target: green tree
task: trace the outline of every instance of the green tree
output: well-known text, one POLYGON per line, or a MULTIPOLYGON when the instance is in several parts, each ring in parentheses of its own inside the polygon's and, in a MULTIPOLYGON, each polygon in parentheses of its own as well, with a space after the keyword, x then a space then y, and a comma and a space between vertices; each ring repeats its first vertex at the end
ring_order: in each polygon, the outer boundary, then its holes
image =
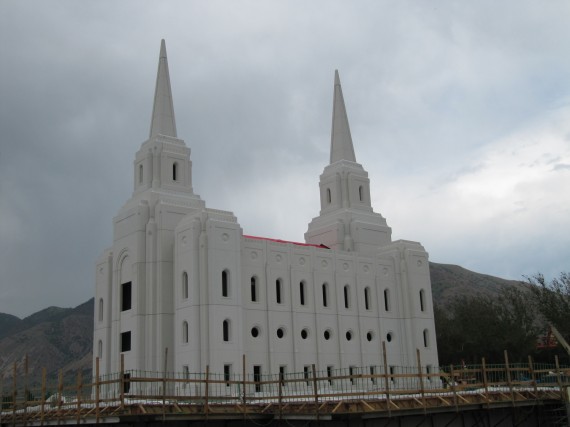
POLYGON ((559 277, 548 282, 542 274, 538 274, 528 279, 530 292, 532 298, 532 302, 537 312, 549 323, 555 326, 568 343, 570 340, 570 274, 566 272, 562 272, 559 277))
POLYGON ((511 361, 525 361, 528 355, 534 352, 536 344, 536 338, 540 329, 535 320, 536 316, 532 306, 524 290, 513 288, 503 288, 496 299, 486 295, 456 298, 445 310, 438 306, 435 311, 435 317, 440 364, 444 365, 452 363, 456 364, 463 360, 467 363, 480 363, 482 356, 490 363, 504 363, 504 350, 507 350, 511 361))

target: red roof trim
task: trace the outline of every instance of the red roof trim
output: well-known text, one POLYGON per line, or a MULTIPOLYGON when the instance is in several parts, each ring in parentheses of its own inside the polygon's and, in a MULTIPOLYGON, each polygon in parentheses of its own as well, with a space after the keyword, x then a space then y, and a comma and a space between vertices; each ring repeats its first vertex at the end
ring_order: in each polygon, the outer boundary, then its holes
POLYGON ((300 246, 315 247, 319 248, 330 249, 330 248, 322 244, 318 245, 314 244, 310 244, 297 242, 289 241, 278 239, 274 239, 270 238, 262 237, 247 235, 243 235, 244 238, 252 239, 257 240, 262 240, 280 243, 291 244, 297 245, 300 246))

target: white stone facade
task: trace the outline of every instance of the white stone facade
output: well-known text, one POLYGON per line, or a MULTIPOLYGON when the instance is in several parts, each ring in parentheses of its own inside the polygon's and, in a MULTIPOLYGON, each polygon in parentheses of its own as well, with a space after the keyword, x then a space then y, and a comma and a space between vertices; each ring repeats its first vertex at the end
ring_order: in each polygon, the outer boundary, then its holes
POLYGON ((336 73, 330 162, 320 177, 321 212, 310 224, 305 237, 307 243, 294 243, 245 235, 232 212, 209 209, 192 188, 190 149, 177 137, 164 40, 161 49, 150 135, 136 154, 134 164, 134 193, 114 219, 114 239, 112 247, 105 251, 97 263, 95 311, 94 356, 99 358, 101 375, 119 372, 120 355, 124 353, 125 369, 152 371, 200 372, 241 373, 244 354, 248 373, 302 372, 314 363, 319 370, 383 365, 383 341, 389 366, 415 366, 417 348, 424 366, 438 366, 428 255, 419 243, 408 241, 391 241, 391 230, 382 216, 373 211, 370 201, 370 183, 366 171, 356 161, 339 79, 336 73))

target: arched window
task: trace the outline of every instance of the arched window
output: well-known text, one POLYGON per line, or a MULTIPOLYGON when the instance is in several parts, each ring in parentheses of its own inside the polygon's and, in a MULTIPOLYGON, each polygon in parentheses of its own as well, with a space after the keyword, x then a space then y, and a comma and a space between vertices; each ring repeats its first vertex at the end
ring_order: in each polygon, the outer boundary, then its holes
POLYGON ((363 190, 363 186, 361 185, 358 190, 359 192, 359 200, 362 202, 364 199, 363 190))
POLYGON ((366 310, 370 310, 370 289, 369 287, 365 287, 364 291, 365 307, 366 310))
POLYGON ((184 321, 182 325, 182 339, 183 343, 188 343, 189 339, 188 321, 184 321))
POLYGON ((299 285, 300 299, 300 305, 305 305, 305 285, 304 281, 301 281, 299 285))
POLYGON ((252 278, 251 276, 251 287, 250 285, 251 291, 251 301, 253 302, 257 302, 257 279, 254 275, 252 278))
POLYGON ((141 163, 139 166, 139 171, 138 169, 139 174, 138 179, 139 177, 139 184, 142 184, 143 180, 143 166, 141 163))
POLYGON ((281 304, 282 302, 282 283, 281 279, 277 279, 275 283, 276 289, 275 287, 276 295, 276 302, 277 304, 281 304))
POLYGON ((345 285, 344 288, 344 305, 346 309, 350 308, 350 289, 349 285, 345 285))
POLYGON ((230 341, 230 337, 231 331, 230 326, 230 321, 227 319, 223 321, 223 341, 228 342, 230 341))
POLYGON ((103 353, 103 345, 102 340, 99 340, 98 342, 97 353, 97 357, 100 359, 102 359, 103 353))
POLYGON ((421 289, 419 293, 420 303, 420 309, 423 313, 425 310, 425 293, 424 289, 421 289))
POLYGON ((103 321, 104 315, 104 306, 103 299, 101 298, 99 299, 98 312, 98 321, 101 322, 103 321))
POLYGON ((331 192, 330 188, 327 188, 326 191, 326 196, 327 202, 329 205, 332 201, 331 192))
POLYGON ((424 329, 423 331, 423 335, 424 347, 429 347, 429 333, 428 329, 424 329))
POLYGON ((182 275, 182 295, 183 299, 187 299, 189 295, 189 291, 188 276, 187 272, 184 271, 182 275))
POLYGON ((322 288, 322 299, 323 307, 328 307, 328 285, 327 283, 323 283, 322 288))
POLYGON ((178 163, 176 162, 174 162, 172 166, 172 177, 173 181, 177 181, 178 179, 178 163))
POLYGON ((223 270, 222 273, 222 296, 224 297, 228 297, 229 295, 229 271, 227 270, 223 270))
POLYGON ((390 294, 389 289, 385 289, 384 292, 384 303, 385 311, 390 311, 390 294))

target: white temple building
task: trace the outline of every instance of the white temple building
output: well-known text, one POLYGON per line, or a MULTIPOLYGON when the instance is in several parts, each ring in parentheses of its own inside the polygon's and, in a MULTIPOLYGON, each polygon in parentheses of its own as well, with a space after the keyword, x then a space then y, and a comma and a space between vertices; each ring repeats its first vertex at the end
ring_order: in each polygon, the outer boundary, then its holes
POLYGON ((392 372, 400 366, 416 366, 416 349, 420 351, 422 364, 428 368, 438 366, 428 255, 420 243, 404 240, 392 241, 390 228, 383 217, 371 208, 369 175, 356 159, 338 73, 335 74, 330 162, 320 176, 318 193, 315 172, 315 197, 320 196, 321 212, 309 222, 304 244, 245 235, 233 212, 209 208, 193 189, 190 150, 177 134, 165 44, 162 40, 149 137, 135 154, 133 175, 134 187, 132 195, 113 220, 113 243, 97 261, 94 336, 94 363, 98 357, 101 375, 119 372, 122 353, 126 370, 156 371, 199 372, 241 373, 244 354, 247 372, 258 375, 306 371, 313 364, 321 371, 362 367, 372 370, 384 363, 383 346, 392 372))

